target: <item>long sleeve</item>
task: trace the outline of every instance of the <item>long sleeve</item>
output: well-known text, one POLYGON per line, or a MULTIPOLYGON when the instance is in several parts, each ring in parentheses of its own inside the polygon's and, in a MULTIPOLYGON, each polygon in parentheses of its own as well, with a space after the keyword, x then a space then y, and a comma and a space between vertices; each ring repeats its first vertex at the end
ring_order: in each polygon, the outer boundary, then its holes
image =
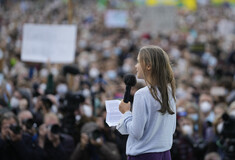
POLYGON ((123 118, 119 125, 118 124, 117 128, 121 134, 125 134, 127 133, 132 136, 138 140, 143 136, 143 134, 147 119, 147 110, 145 102, 144 97, 139 94, 136 94, 134 98, 133 108, 133 112, 127 111, 123 116, 123 118))
MULTIPOLYGON (((156 100, 152 96, 147 86, 140 89, 135 93, 134 97, 133 108, 132 112, 129 111, 124 114, 121 121, 117 126, 117 130, 122 134, 129 134, 126 146, 126 155, 136 155, 145 153, 160 152, 166 151, 170 149, 172 145, 173 141, 173 135, 176 123, 176 114, 171 115, 168 113, 163 114, 158 110, 161 108, 161 104, 156 100)), ((171 103, 169 104, 175 113, 175 103, 173 103, 174 99, 170 97, 169 99, 171 103)))

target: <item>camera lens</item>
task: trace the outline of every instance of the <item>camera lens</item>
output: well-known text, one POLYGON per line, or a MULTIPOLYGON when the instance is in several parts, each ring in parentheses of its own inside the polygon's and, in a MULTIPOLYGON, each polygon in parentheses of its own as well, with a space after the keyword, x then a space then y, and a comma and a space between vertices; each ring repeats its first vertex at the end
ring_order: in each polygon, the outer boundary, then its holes
POLYGON ((49 129, 51 133, 55 134, 59 134, 60 132, 60 126, 56 124, 49 126, 49 129))
POLYGON ((31 129, 32 128, 34 123, 33 119, 26 119, 21 122, 26 126, 27 129, 31 129))
POLYGON ((10 127, 9 127, 11 131, 15 134, 19 134, 21 130, 21 127, 17 125, 10 125, 10 127))

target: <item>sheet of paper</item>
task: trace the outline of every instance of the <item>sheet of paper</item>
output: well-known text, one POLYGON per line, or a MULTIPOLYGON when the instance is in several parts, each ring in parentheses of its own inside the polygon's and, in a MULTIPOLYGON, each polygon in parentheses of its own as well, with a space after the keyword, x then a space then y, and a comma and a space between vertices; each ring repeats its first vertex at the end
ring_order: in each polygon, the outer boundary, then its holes
POLYGON ((107 100, 106 102, 105 100, 105 104, 107 113, 106 118, 106 122, 110 127, 112 126, 116 126, 122 117, 123 114, 119 111, 119 105, 121 101, 119 100, 107 100))

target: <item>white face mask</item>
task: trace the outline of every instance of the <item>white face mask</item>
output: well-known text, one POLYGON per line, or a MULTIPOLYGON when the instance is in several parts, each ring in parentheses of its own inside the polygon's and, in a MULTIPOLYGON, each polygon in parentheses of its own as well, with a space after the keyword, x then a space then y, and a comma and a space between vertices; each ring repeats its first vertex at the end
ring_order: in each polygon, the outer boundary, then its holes
POLYGON ((91 117, 92 115, 92 108, 91 107, 87 105, 83 105, 83 111, 85 116, 87 117, 91 117))
POLYGON ((59 72, 57 68, 51 68, 51 72, 54 76, 58 76, 59 72))
POLYGON ((223 127, 223 123, 219 123, 217 126, 217 132, 220 134, 222 131, 223 127))
POLYGON ((124 64, 122 67, 123 71, 126 73, 131 71, 131 66, 128 64, 124 64))
POLYGON ((208 113, 212 108, 212 106, 209 102, 205 101, 200 104, 200 108, 203 113, 208 113))
POLYGON ((198 85, 202 83, 204 78, 203 77, 202 75, 199 75, 195 76, 193 80, 194 82, 194 84, 198 85))
POLYGON ((197 121, 198 119, 198 114, 196 113, 192 114, 187 115, 194 121, 197 121))
POLYGON ((112 70, 110 70, 106 72, 107 75, 109 79, 114 80, 116 79, 117 75, 116 71, 112 70))
POLYGON ((44 92, 46 89, 46 85, 47 84, 43 83, 41 85, 40 83, 39 89, 40 91, 44 93, 44 92))
POLYGON ((193 127, 189 125, 184 125, 182 128, 183 132, 187 135, 191 136, 193 133, 193 127))
POLYGON ((67 93, 68 89, 67 85, 63 84, 59 84, 56 89, 57 93, 61 95, 65 95, 63 94, 67 93))
POLYGON ((82 92, 83 96, 85 97, 89 97, 90 95, 90 90, 88 89, 84 89, 82 92))
POLYGON ((91 78, 95 78, 98 77, 99 73, 99 70, 96 68, 91 68, 89 72, 89 74, 91 78))
POLYGON ((235 117, 235 110, 232 110, 229 115, 235 117))
POLYGON ((6 85, 6 89, 9 94, 12 95, 12 87, 8 82, 6 85))
POLYGON ((17 108, 19 105, 19 101, 16 97, 12 97, 10 101, 11 107, 13 108, 17 108))
POLYGON ((76 114, 75 119, 77 122, 80 121, 81 117, 81 115, 77 115, 76 114))
POLYGON ((40 74, 41 77, 47 77, 49 73, 48 74, 48 70, 44 68, 45 69, 41 69, 40 74))

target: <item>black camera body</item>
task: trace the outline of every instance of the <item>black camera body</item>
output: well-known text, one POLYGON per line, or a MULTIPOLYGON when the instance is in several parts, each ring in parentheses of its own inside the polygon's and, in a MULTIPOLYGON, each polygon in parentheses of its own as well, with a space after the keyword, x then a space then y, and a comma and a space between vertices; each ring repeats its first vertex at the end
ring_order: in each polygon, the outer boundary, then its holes
POLYGON ((224 114, 223 114, 222 118, 224 122, 223 127, 221 134, 223 140, 222 141, 224 142, 223 145, 225 155, 224 160, 234 160, 235 158, 235 117, 231 116, 230 116, 226 113, 224 114))
POLYGON ((27 129, 31 129, 35 123, 34 124, 34 120, 30 118, 31 119, 24 119, 22 122, 22 124, 26 126, 27 129))
POLYGON ((235 117, 231 116, 230 116, 227 114, 223 114, 222 118, 223 118, 224 123, 222 133, 221 131, 221 135, 227 138, 234 138, 235 140, 235 117))
POLYGON ((89 138, 95 140, 96 140, 102 137, 102 133, 97 129, 93 131, 89 134, 89 138))
POLYGON ((79 108, 79 105, 85 101, 85 99, 83 95, 81 93, 77 92, 68 92, 63 99, 60 99, 60 110, 66 112, 66 111, 71 112, 72 112, 78 108, 79 108))
POLYGON ((21 127, 18 125, 10 125, 10 127, 9 127, 11 131, 15 134, 20 134, 21 130, 21 127))
POLYGON ((55 134, 59 134, 61 131, 61 129, 59 125, 57 124, 52 124, 54 125, 49 125, 48 128, 51 133, 55 134))

